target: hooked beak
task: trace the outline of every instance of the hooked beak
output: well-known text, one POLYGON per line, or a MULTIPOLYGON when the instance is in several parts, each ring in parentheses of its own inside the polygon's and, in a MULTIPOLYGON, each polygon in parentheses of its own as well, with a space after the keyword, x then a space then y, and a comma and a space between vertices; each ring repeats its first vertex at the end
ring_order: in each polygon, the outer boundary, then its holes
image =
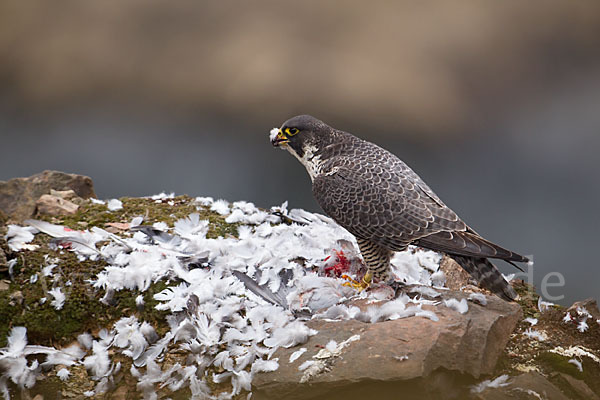
POLYGON ((289 140, 285 135, 281 129, 277 130, 276 135, 272 135, 271 142, 274 147, 278 147, 286 144, 290 141, 289 140))

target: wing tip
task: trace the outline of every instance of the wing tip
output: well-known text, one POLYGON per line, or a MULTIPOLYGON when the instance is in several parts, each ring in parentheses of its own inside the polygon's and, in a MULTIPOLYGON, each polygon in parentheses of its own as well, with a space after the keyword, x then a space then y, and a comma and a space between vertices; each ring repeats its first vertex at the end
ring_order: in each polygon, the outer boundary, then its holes
POLYGON ((519 295, 510 284, 510 283, 507 282, 507 286, 503 287, 500 293, 495 293, 500 297, 505 300, 511 302, 515 302, 521 299, 519 295))

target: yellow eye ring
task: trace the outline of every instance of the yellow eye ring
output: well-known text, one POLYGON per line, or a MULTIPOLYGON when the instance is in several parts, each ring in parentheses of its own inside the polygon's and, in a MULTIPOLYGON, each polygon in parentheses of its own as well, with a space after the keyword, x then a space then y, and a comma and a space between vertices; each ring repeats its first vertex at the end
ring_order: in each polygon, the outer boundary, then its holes
POLYGON ((295 128, 291 127, 293 128, 286 128, 285 131, 288 136, 293 136, 299 133, 299 129, 295 128))

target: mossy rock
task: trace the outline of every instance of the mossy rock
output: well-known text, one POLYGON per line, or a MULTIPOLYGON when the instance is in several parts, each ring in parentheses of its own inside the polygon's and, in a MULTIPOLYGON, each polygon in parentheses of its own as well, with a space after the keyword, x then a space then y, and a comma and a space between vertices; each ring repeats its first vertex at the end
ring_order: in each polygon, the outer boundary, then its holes
MULTIPOLYGON (((39 246, 38 250, 10 253, 6 247, 8 259, 17 258, 11 278, 6 271, 0 270, 0 279, 10 279, 11 283, 8 290, 0 292, 0 347, 5 346, 10 329, 15 326, 26 326, 29 343, 45 345, 65 345, 75 340, 80 333, 99 330, 104 327, 110 327, 112 323, 125 316, 134 315, 141 321, 147 321, 155 328, 158 334, 164 334, 168 329, 165 319, 167 312, 155 309, 157 303, 153 296, 169 286, 179 283, 162 280, 153 283, 143 292, 136 290, 121 290, 113 294, 110 306, 101 302, 105 291, 94 289, 89 283, 107 266, 104 260, 79 261, 73 253, 49 247, 51 237, 39 232, 32 243, 39 246), (52 296, 48 293, 52 286, 60 286, 67 299, 62 309, 56 310, 51 304, 52 296), (52 274, 53 283, 42 275, 42 269, 54 260, 58 260, 52 274), (141 294, 144 299, 144 308, 138 308, 134 299, 141 294)), ((54 217, 44 216, 38 217, 52 223, 64 225, 74 230, 89 229, 95 226, 106 229, 109 222, 130 222, 134 217, 143 216, 145 225, 163 221, 171 226, 177 220, 188 216, 192 213, 198 213, 201 219, 209 220, 208 238, 237 236, 238 224, 225 223, 225 217, 205 207, 197 205, 191 197, 179 196, 172 199, 153 200, 149 198, 122 198, 123 209, 109 212, 106 205, 84 201, 75 215, 54 217)))

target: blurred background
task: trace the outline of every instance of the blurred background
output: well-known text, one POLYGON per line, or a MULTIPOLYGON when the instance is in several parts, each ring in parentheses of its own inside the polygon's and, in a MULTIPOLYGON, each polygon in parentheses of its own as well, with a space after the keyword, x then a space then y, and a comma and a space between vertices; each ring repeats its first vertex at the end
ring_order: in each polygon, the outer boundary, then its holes
POLYGON ((550 296, 564 296, 563 304, 587 297, 600 297, 600 269, 597 251, 600 191, 600 2, 581 0, 415 2, 361 1, 236 2, 121 0, 94 1, 0 1, 0 181, 52 169, 92 176, 99 198, 148 195, 163 191, 236 200, 249 200, 264 208, 289 200, 290 206, 320 211, 311 194, 310 181, 301 165, 286 153, 270 147, 267 132, 293 115, 307 113, 389 149, 412 166, 447 203, 484 236, 516 251, 535 255, 534 280, 538 287, 547 274, 559 271, 565 278, 565 287, 547 289, 550 296))

